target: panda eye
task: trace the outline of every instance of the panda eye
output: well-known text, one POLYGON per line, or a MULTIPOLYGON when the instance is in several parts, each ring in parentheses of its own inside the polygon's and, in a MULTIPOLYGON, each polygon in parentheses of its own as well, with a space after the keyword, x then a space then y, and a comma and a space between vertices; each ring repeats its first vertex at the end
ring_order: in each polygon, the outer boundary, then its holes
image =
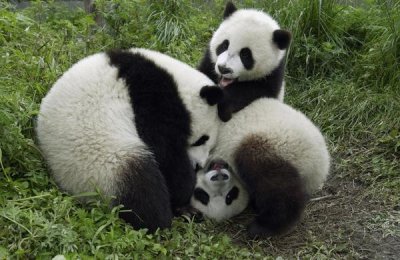
POLYGON ((197 187, 194 191, 194 198, 202 203, 202 204, 207 205, 209 203, 210 199, 208 193, 201 188, 197 187))
POLYGON ((199 146, 203 145, 208 141, 210 137, 207 135, 202 135, 197 141, 190 145, 193 147, 194 146, 199 146))
POLYGON ((239 190, 235 185, 229 192, 226 197, 225 202, 228 205, 230 205, 234 200, 238 198, 239 194, 239 190))
POLYGON ((216 54, 219 55, 228 49, 229 45, 229 40, 225 39, 227 40, 225 40, 218 46, 216 50, 216 54))
POLYGON ((242 49, 241 49, 240 53, 240 57, 243 59, 249 58, 251 56, 251 52, 249 48, 244 48, 242 49))
POLYGON ((248 70, 252 69, 255 63, 252 52, 249 48, 242 48, 240 52, 240 58, 245 68, 248 70))

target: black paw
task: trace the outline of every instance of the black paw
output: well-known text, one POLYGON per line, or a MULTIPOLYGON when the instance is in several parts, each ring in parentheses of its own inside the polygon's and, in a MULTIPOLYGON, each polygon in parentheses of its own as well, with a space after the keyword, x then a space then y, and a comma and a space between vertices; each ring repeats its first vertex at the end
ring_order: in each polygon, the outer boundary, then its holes
POLYGON ((203 215, 200 211, 196 209, 189 205, 187 206, 176 208, 174 210, 174 215, 177 217, 183 217, 184 219, 189 221, 192 220, 197 223, 202 221, 204 220, 203 215))
POLYGON ((248 235, 249 237, 255 239, 255 238, 266 237, 270 237, 277 234, 274 234, 276 233, 270 231, 268 228, 261 225, 255 221, 254 221, 247 227, 248 235))
POLYGON ((225 104, 220 103, 219 105, 218 103, 218 115, 221 121, 224 122, 228 122, 232 117, 232 112, 231 108, 228 104, 224 103, 225 104))
POLYGON ((287 234, 291 232, 295 228, 294 224, 283 226, 285 227, 280 227, 279 229, 269 226, 269 227, 262 225, 255 220, 249 225, 247 229, 248 232, 248 236, 253 239, 262 238, 266 238, 274 236, 282 236, 287 234))
POLYGON ((208 104, 212 106, 222 101, 224 96, 223 90, 220 88, 216 86, 204 86, 200 91, 200 95, 201 97, 206 99, 208 104))

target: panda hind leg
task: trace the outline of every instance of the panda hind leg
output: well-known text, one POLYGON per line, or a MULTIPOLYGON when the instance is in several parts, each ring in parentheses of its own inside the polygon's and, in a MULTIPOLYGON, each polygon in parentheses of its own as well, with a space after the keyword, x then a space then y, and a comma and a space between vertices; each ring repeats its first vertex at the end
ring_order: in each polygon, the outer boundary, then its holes
POLYGON ((279 157, 273 153, 273 149, 259 149, 266 144, 254 139, 250 139, 243 143, 236 155, 235 161, 238 173, 246 185, 250 196, 251 204, 254 208, 257 215, 248 228, 248 232, 251 237, 280 235, 289 232, 299 220, 305 207, 308 198, 304 184, 297 170, 288 162, 279 157))
POLYGON ((121 204, 124 206, 122 212, 120 212, 120 217, 130 224, 136 229, 147 228, 151 233, 155 232, 158 228, 162 229, 171 227, 173 216, 170 201, 170 196, 166 182, 156 163, 153 158, 144 158, 146 159, 134 160, 129 161, 119 177, 118 188, 115 204, 117 205, 121 204))

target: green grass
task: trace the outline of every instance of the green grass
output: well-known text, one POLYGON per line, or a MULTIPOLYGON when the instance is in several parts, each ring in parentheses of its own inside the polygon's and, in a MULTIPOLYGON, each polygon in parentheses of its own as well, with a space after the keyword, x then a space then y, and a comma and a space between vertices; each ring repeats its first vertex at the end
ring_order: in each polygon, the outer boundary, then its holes
POLYGON ((352 6, 334 4, 333 1, 241 1, 238 7, 257 7, 268 11, 293 33, 293 42, 289 50, 286 101, 306 114, 319 126, 327 137, 333 160, 332 175, 325 188, 320 194, 334 197, 309 204, 302 222, 294 232, 285 237, 251 241, 247 240, 244 230, 249 214, 218 224, 208 221, 199 224, 176 219, 172 229, 149 235, 143 230, 137 232, 117 218, 118 208, 109 209, 104 201, 82 206, 72 197, 59 191, 49 175, 40 152, 36 146, 33 128, 41 99, 59 76, 75 62, 90 54, 112 48, 137 46, 159 50, 195 66, 199 61, 208 41, 221 19, 224 1, 207 2, 201 1, 168 1, 165 5, 158 1, 101 0, 97 3, 107 23, 105 28, 96 27, 92 17, 81 10, 71 10, 52 2, 33 2, 31 8, 18 10, 3 0, 0 4, 0 258, 49 258, 61 253, 71 258, 201 258, 257 258, 282 256, 289 258, 353 258, 374 256, 361 245, 365 243, 374 249, 387 243, 390 252, 399 252, 399 245, 400 165, 400 4, 395 1, 368 1, 352 6), (366 239, 361 230, 370 234, 370 244, 366 239), (375 240, 383 243, 374 244, 375 240))

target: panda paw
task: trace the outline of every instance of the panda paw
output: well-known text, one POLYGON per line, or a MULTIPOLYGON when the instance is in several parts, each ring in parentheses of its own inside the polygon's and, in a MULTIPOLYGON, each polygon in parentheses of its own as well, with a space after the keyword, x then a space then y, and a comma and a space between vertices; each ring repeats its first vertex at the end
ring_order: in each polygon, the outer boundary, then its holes
POLYGON ((174 215, 178 217, 181 217, 187 221, 192 221, 198 223, 203 221, 204 220, 203 215, 200 211, 196 209, 189 205, 185 206, 177 208, 174 209, 174 215))
POLYGON ((224 103, 219 103, 218 106, 218 115, 221 121, 224 122, 228 122, 232 117, 232 113, 231 106, 228 105, 230 104, 224 103))
POLYGON ((285 235, 291 232, 294 228, 294 224, 283 226, 285 227, 280 227, 279 229, 273 228, 270 226, 268 227, 259 223, 256 220, 251 223, 250 224, 247 229, 248 236, 253 239, 261 238, 265 238, 275 236, 280 236, 285 235))
POLYGON ((200 91, 200 97, 206 99, 207 103, 212 106, 217 104, 221 102, 223 100, 224 94, 222 89, 216 86, 204 86, 200 91))

